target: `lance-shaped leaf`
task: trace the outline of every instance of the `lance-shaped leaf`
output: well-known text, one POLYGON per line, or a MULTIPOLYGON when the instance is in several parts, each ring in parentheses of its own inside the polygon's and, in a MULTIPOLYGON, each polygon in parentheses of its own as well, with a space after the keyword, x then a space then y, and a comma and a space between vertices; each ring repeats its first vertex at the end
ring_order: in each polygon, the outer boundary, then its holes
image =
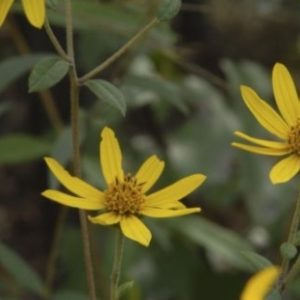
POLYGON ((245 258, 247 262, 248 264, 249 262, 249 269, 251 269, 254 271, 252 272, 257 272, 263 269, 271 266, 272 264, 268 259, 261 255, 252 251, 241 251, 241 253, 245 258))
POLYGON ((96 79, 92 80, 90 80, 85 83, 85 87, 86 85, 90 91, 94 93, 97 97, 98 98, 106 102, 114 107, 120 111, 123 116, 125 116, 126 110, 126 103, 125 98, 122 92, 115 86, 109 82, 104 80, 96 79))
POLYGON ((57 83, 62 80, 67 73, 69 69, 69 63, 63 60, 57 56, 49 57, 42 60, 35 65, 30 75, 29 80, 29 92, 33 92, 37 91, 44 90, 53 86, 57 83))

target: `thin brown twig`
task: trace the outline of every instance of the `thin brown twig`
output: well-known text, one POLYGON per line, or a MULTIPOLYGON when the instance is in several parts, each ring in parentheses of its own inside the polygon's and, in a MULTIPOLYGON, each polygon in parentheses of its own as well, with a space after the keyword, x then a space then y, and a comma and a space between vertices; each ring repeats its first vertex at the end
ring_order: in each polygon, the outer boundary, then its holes
MULTIPOLYGON (((299 228, 300 220, 300 191, 299 191, 296 203, 295 210, 294 208, 293 213, 292 220, 290 225, 289 232, 287 242, 290 244, 295 245, 297 237, 297 233, 299 228)), ((282 263, 281 266, 281 273, 277 283, 277 287, 280 292, 284 292, 285 286, 289 277, 290 265, 291 261, 287 257, 283 257, 282 263)), ((293 277, 296 271, 292 266, 293 277)))
POLYGON ((92 70, 80 78, 79 79, 79 84, 83 84, 88 80, 92 78, 98 74, 105 69, 115 61, 121 56, 134 44, 148 31, 155 25, 159 22, 157 18, 153 18, 150 22, 141 29, 128 41, 119 49, 111 56, 108 58, 103 62, 92 70))
POLYGON ((50 25, 48 18, 46 16, 44 27, 47 34, 53 46, 57 52, 62 58, 68 62, 70 62, 70 58, 69 57, 61 45, 53 31, 50 25))
MULTIPOLYGON (((81 167, 80 144, 79 136, 80 131, 79 126, 79 98, 80 88, 78 84, 76 70, 74 52, 74 38, 73 29, 72 6, 72 0, 65 0, 66 14, 66 25, 67 47, 67 54, 71 61, 71 67, 69 72, 70 84, 70 92, 71 114, 72 139, 73 149, 73 172, 75 176, 80 177, 81 173, 81 167)), ((89 296, 91 300, 97 300, 92 257, 91 249, 89 225, 87 220, 87 216, 85 211, 79 209, 79 215, 83 242, 85 266, 86 270, 86 275, 88 287, 89 296)))

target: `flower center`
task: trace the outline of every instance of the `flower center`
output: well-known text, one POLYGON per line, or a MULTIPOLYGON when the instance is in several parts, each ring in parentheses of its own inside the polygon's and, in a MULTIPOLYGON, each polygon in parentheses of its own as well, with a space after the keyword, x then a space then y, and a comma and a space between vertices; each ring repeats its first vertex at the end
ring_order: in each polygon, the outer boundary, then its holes
POLYGON ((289 144, 292 151, 298 153, 296 154, 300 155, 300 119, 298 118, 296 125, 292 126, 291 127, 288 139, 288 144, 289 144))
POLYGON ((116 179, 113 183, 109 185, 108 189, 105 192, 105 205, 108 210, 122 215, 129 214, 134 214, 139 212, 143 203, 145 202, 145 198, 142 189, 142 184, 138 183, 136 178, 129 174, 125 176, 123 183, 116 179))

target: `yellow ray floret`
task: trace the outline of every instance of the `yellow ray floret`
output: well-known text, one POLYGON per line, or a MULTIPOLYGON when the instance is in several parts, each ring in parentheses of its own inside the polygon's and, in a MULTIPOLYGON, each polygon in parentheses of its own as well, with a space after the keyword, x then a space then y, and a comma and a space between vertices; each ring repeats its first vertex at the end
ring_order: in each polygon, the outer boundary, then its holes
POLYGON ((258 154, 274 156, 287 156, 274 165, 270 172, 270 179, 273 184, 286 182, 293 178, 300 170, 300 104, 295 85, 289 72, 285 66, 277 62, 273 69, 272 80, 275 99, 279 113, 274 110, 267 102, 263 100, 250 88, 245 86, 241 86, 241 94, 246 105, 261 126, 278 139, 274 141, 256 138, 239 131, 235 131, 235 135, 248 143, 234 142, 231 145, 246 151, 258 154))
MULTIPOLYGON (((31 25, 37 28, 41 28, 43 25, 45 21, 45 0, 22 0, 23 8, 26 16, 31 25)), ((0 3, 0 25, 1 27, 11 7, 14 2, 14 0, 1 0, 0 3)))
POLYGON ((276 281, 279 275, 280 271, 279 267, 275 266, 270 266, 255 274, 250 278, 246 284, 242 293, 241 296, 240 300, 265 300, 265 299, 273 285, 276 281))
POLYGON ((201 208, 187 208, 180 200, 192 192, 204 182, 206 176, 199 174, 188 176, 178 181, 159 191, 146 195, 159 178, 164 168, 164 162, 160 160, 154 155, 148 158, 137 171, 136 175, 126 174, 122 167, 122 155, 119 143, 112 129, 105 127, 101 133, 100 150, 100 159, 102 172, 107 185, 103 192, 80 179, 69 174, 57 161, 52 158, 46 157, 45 160, 51 172, 57 179, 72 195, 55 190, 47 190, 42 193, 44 197, 64 205, 81 209, 90 210, 96 210, 100 211, 98 215, 94 216, 89 216, 89 220, 94 224, 107 225, 112 225, 119 224, 121 230, 124 236, 137 242, 145 246, 149 245, 152 236, 150 231, 140 219, 142 216, 146 216, 156 218, 165 218, 181 216, 193 213, 199 212, 201 208))
POLYGON ((278 63, 274 66, 272 80, 275 99, 279 110, 281 114, 285 120, 290 126, 294 125, 299 117, 300 113, 299 108, 299 100, 294 82, 290 74, 284 65, 278 63))

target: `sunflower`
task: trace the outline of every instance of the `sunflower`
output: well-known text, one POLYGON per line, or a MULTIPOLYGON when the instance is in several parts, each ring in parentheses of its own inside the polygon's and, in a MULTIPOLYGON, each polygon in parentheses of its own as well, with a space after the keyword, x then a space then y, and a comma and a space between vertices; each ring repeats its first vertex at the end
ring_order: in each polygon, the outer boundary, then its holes
POLYGON ((240 300, 265 300, 266 297, 269 293, 271 289, 273 284, 274 284, 278 277, 280 272, 280 268, 276 266, 271 266, 266 268, 265 268, 252 276, 248 281, 245 286, 241 296, 240 300))
MULTIPOLYGON (((43 26, 45 19, 45 0, 22 0, 22 2, 25 14, 28 20, 31 24, 32 25, 37 28, 41 28, 43 26)), ((15 0, 0 0, 0 27, 1 27, 7 15, 9 10, 13 4, 15 0)))
POLYGON ((46 157, 45 160, 50 170, 62 185, 75 195, 68 194, 55 190, 46 190, 41 194, 47 198, 67 206, 87 210, 101 211, 98 216, 89 216, 89 219, 92 223, 104 225, 112 225, 119 224, 122 232, 126 237, 135 241, 145 246, 149 245, 151 238, 151 232, 140 219, 141 215, 156 218, 163 218, 180 216, 189 214, 199 212, 201 208, 187 208, 180 200, 200 186, 207 177, 199 173, 184 178, 156 192, 147 195, 147 193, 159 178, 164 168, 164 162, 160 160, 154 155, 150 157, 144 162, 135 175, 125 174, 122 165, 122 155, 118 141, 112 129, 105 127, 101 134, 102 139, 100 143, 100 160, 103 174, 107 187, 103 192, 78 178, 70 175, 57 161, 52 158, 46 157))
POLYGON ((239 131, 233 133, 237 136, 252 144, 246 144, 234 142, 232 145, 241 149, 258 154, 274 156, 286 156, 277 162, 272 168, 270 172, 270 179, 273 184, 286 182, 293 178, 299 171, 300 167, 300 107, 299 100, 294 82, 289 72, 285 66, 277 62, 273 68, 272 81, 274 94, 279 113, 278 113, 265 101, 260 98, 254 90, 246 86, 241 86, 241 93, 246 105, 259 123, 277 139, 273 141, 255 138, 239 131))

